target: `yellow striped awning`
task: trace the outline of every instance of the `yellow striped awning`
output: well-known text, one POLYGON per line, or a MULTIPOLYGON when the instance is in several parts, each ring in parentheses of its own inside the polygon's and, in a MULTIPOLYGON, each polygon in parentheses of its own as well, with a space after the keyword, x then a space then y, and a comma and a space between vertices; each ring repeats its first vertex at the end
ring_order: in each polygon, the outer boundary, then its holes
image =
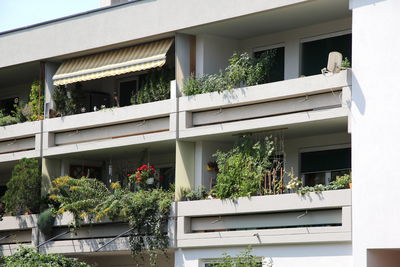
POLYGON ((72 83, 96 79, 124 74, 132 72, 140 71, 163 66, 166 61, 166 55, 173 42, 173 39, 167 39, 134 46, 115 50, 83 57, 68 60, 62 63, 53 77, 53 81, 54 85, 64 85, 72 83))

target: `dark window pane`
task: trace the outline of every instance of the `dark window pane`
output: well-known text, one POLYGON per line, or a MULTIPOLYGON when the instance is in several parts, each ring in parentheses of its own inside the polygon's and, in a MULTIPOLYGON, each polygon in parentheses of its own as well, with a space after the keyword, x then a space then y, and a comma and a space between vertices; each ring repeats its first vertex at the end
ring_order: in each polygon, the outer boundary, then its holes
POLYGON ((120 96, 119 103, 121 107, 131 105, 131 98, 133 94, 137 91, 137 81, 135 80, 131 81, 121 82, 120 85, 120 96))
POLYGON ((335 51, 342 53, 343 59, 346 57, 351 61, 351 53, 352 47, 351 38, 351 34, 346 34, 348 35, 344 35, 325 39, 303 43, 302 48, 302 75, 308 76, 313 75, 320 74, 322 69, 327 66, 328 56, 330 52, 335 51))
POLYGON ((259 58, 263 53, 268 52, 266 53, 271 53, 272 64, 271 69, 269 74, 269 78, 268 82, 274 82, 284 80, 284 47, 278 47, 280 48, 276 48, 260 51, 255 52, 254 55, 255 58, 259 58))
POLYGON ((351 169, 351 148, 345 148, 344 149, 340 149, 320 151, 301 153, 301 173, 309 173, 325 171, 336 170, 351 169))
POLYGON ((14 112, 15 110, 15 104, 17 104, 19 100, 19 98, 18 97, 14 98, 4 99, 0 100, 0 110, 3 114, 4 115, 11 115, 13 110, 14 112))

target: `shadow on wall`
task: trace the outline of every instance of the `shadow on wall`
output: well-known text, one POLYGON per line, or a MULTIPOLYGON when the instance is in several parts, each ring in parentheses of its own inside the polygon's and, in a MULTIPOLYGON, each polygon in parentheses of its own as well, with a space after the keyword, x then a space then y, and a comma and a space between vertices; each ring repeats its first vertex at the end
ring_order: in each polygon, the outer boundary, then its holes
POLYGON ((352 104, 354 104, 357 108, 360 114, 364 115, 366 107, 366 101, 364 93, 363 95, 362 87, 357 78, 356 74, 353 71, 352 73, 352 104))
POLYGON ((385 1, 387 0, 350 0, 350 5, 349 3, 350 9, 352 9, 362 7, 364 6, 376 4, 376 3, 385 1))

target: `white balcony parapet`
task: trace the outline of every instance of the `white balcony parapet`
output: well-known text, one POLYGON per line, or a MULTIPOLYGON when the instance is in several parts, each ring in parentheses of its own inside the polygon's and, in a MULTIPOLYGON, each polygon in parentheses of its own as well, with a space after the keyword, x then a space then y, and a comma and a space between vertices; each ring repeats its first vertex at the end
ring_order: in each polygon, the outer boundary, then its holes
POLYGON ((0 126, 0 162, 13 161, 18 160, 24 157, 28 157, 32 158, 40 156, 40 136, 41 126, 40 128, 41 121, 33 121, 4 126, 0 126))
POLYGON ((171 81, 171 99, 148 103, 117 108, 104 109, 99 111, 73 115, 58 118, 46 119, 43 126, 44 138, 44 156, 48 156, 73 152, 95 150, 105 148, 123 146, 176 139, 176 110, 177 106, 176 93, 176 85, 175 81, 171 81))
POLYGON ((17 251, 19 245, 30 246, 34 246, 37 235, 37 223, 38 215, 21 215, 19 216, 5 216, 1 222, 0 220, 0 256, 6 256, 11 255, 17 251))
POLYGON ((336 74, 318 75, 247 87, 234 89, 230 91, 216 92, 184 97, 179 98, 179 137, 182 138, 231 132, 281 126, 292 124, 345 117, 349 115, 349 107, 351 100, 351 94, 350 89, 351 85, 350 70, 345 70, 336 74))
POLYGON ((284 244, 322 242, 351 242, 351 190, 336 190, 334 191, 325 191, 321 193, 311 193, 307 195, 290 194, 244 198, 240 198, 235 201, 229 200, 206 200, 182 202, 177 203, 177 248, 219 246, 229 246, 251 244, 284 244))

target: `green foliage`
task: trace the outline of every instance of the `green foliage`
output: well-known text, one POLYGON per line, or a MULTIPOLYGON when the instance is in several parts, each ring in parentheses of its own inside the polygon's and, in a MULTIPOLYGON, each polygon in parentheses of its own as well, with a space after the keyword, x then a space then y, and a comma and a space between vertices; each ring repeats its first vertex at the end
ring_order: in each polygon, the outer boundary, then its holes
POLYGON ((48 209, 47 209, 41 213, 40 214, 38 219, 38 223, 37 223, 39 228, 45 235, 49 235, 51 233, 52 229, 55 219, 55 215, 52 209, 50 208, 48 209))
MULTIPOLYGON (((236 257, 232 257, 232 256, 226 253, 223 254, 223 258, 217 262, 209 264, 210 267, 259 267, 263 266, 262 261, 261 259, 256 257, 257 256, 252 255, 252 251, 251 247, 249 247, 245 250, 240 252, 236 257)), ((272 261, 271 259, 265 266, 269 267, 273 267, 272 261)))
POLYGON ((157 68, 159 69, 154 69, 149 72, 144 78, 141 82, 140 89, 136 93, 132 95, 131 100, 131 104, 141 104, 146 103, 168 99, 170 98, 170 82, 173 78, 173 72, 166 68, 157 68))
POLYGON ((40 196, 41 188, 41 174, 37 159, 30 159, 23 158, 19 162, 13 169, 12 173, 12 177, 7 184, 7 190, 2 200, 5 204, 7 213, 11 213, 13 215, 19 215, 27 213, 38 213, 41 200, 40 196))
POLYGON ((8 256, 4 256, 0 258, 0 265, 6 267, 90 267, 90 265, 84 262, 80 262, 76 259, 72 258, 68 258, 62 255, 58 254, 41 254, 37 252, 34 248, 31 248, 20 246, 15 254, 8 256))
POLYGON ((349 59, 346 57, 342 60, 341 67, 345 69, 351 68, 351 64, 349 59))
POLYGON ((96 179, 87 178, 83 177, 79 179, 75 179, 68 176, 63 176, 52 181, 54 186, 51 190, 53 194, 49 196, 50 199, 61 204, 57 213, 62 213, 65 211, 71 212, 74 216, 76 224, 79 224, 81 218, 94 213, 96 208, 104 202, 108 198, 111 193, 104 183, 96 179))
POLYGON ((168 245, 169 240, 167 235, 164 231, 164 226, 167 221, 171 204, 173 200, 173 193, 162 189, 142 190, 136 192, 132 192, 125 188, 121 188, 120 183, 114 183, 111 190, 107 189, 104 184, 94 179, 86 178, 76 179, 65 176, 57 179, 53 181, 54 187, 52 190, 54 194, 49 197, 59 203, 60 207, 57 213, 62 213, 66 211, 73 213, 76 221, 76 226, 80 226, 78 220, 86 217, 99 219, 106 217, 113 219, 121 219, 127 221, 132 229, 129 235, 130 245, 132 252, 135 256, 139 256, 145 251, 149 253, 154 266, 157 253, 165 252, 168 245))
POLYGON ((275 50, 264 52, 259 58, 252 58, 246 53, 242 53, 242 54, 235 52, 229 60, 229 65, 225 70, 225 74, 221 72, 219 74, 207 75, 197 78, 192 74, 184 83, 183 91, 185 95, 192 95, 211 92, 220 92, 227 90, 244 86, 251 86, 263 83, 269 82, 270 77, 269 76, 270 71, 274 62, 275 50))
POLYGON ((300 182, 299 178, 292 175, 287 187, 289 189, 299 194, 303 195, 307 194, 311 192, 319 193, 323 191, 336 190, 349 188, 351 186, 349 186, 351 182, 351 174, 345 174, 345 175, 338 177, 328 185, 316 184, 318 185, 312 186, 303 186, 301 180, 300 182))
POLYGON ((3 126, 15 124, 19 122, 19 120, 15 117, 11 115, 4 115, 1 111, 0 109, 0 126, 3 126))
POLYGON ((229 198, 234 199, 240 197, 248 197, 261 194, 262 192, 261 183, 265 177, 268 168, 272 165, 269 159, 273 151, 273 143, 268 137, 261 141, 255 141, 248 136, 241 136, 238 143, 230 151, 226 152, 217 151, 213 156, 215 156, 219 171, 217 175, 217 183, 212 192, 216 197, 222 199, 229 198))
POLYGON ((31 115, 26 118, 31 121, 42 119, 43 119, 44 101, 44 93, 42 89, 39 81, 34 81, 31 86, 31 90, 30 92, 28 105, 32 111, 31 115))
POLYGON ((206 198, 207 196, 208 195, 204 186, 202 186, 196 190, 193 190, 186 188, 181 189, 180 196, 181 196, 180 199, 182 201, 188 201, 201 200, 206 198))
POLYGON ((351 174, 344 174, 346 175, 336 177, 336 179, 329 184, 331 185, 333 190, 338 189, 350 188, 350 184, 352 181, 351 174))
POLYGON ((81 108, 84 106, 83 103, 85 97, 83 92, 81 83, 76 83, 74 87, 66 88, 64 85, 58 86, 54 89, 53 96, 52 96, 55 104, 55 108, 59 115, 63 116, 76 114, 81 112, 81 108))

